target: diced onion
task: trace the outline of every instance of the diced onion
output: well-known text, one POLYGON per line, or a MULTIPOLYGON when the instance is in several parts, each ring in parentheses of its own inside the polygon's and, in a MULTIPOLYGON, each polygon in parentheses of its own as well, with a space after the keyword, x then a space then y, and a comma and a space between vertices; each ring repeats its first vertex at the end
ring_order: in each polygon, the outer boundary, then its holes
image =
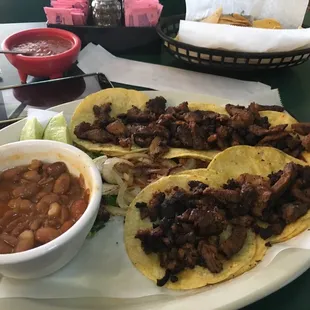
POLYGON ((125 209, 121 209, 121 208, 109 205, 106 205, 105 208, 112 216, 124 216, 126 215, 126 211, 125 209))

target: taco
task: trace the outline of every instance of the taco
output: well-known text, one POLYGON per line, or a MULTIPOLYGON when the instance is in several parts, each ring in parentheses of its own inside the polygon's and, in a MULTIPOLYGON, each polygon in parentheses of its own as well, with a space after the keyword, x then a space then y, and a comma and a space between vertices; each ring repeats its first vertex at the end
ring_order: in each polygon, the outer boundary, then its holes
POLYGON ((310 167, 303 162, 275 149, 267 147, 258 147, 240 146, 228 149, 216 156, 207 169, 202 169, 198 175, 192 173, 162 178, 145 188, 135 199, 130 206, 126 216, 124 235, 127 252, 135 267, 151 280, 157 281, 157 285, 175 289, 190 289, 216 283, 236 277, 254 267, 263 257, 266 251, 266 245, 287 240, 309 227, 310 188, 310 167))
POLYGON ((71 131, 75 144, 89 151, 103 153, 110 156, 117 156, 135 152, 148 151, 154 159, 161 157, 172 149, 177 149, 180 153, 185 151, 193 151, 212 160, 215 155, 221 151, 235 145, 268 146, 277 148, 296 158, 302 158, 304 151, 310 149, 310 138, 309 134, 303 137, 298 131, 298 124, 291 125, 297 121, 284 112, 283 106, 263 106, 252 102, 247 108, 228 104, 224 107, 211 104, 188 103, 184 102, 175 107, 166 107, 166 101, 162 96, 146 101, 146 97, 141 92, 118 89, 111 89, 102 91, 86 98, 77 108, 72 118, 71 131))
MULTIPOLYGON (((209 165, 207 168, 221 175, 228 175, 232 178, 236 178, 244 173, 247 173, 264 177, 282 169, 287 163, 295 163, 301 166, 305 166, 307 172, 309 168, 305 162, 292 157, 278 150, 272 148, 260 147, 239 146, 230 148, 217 155, 209 165)), ((310 225, 310 212, 307 212, 296 221, 286 224, 281 234, 274 235, 267 240, 273 243, 282 242, 288 240, 306 230, 310 225)), ((298 201, 305 203, 310 203, 310 199, 303 195, 302 196, 297 189, 298 201)), ((198 169, 198 170, 186 173, 195 175, 203 173, 203 170, 198 169)), ((268 222, 259 221, 261 227, 266 228, 270 226, 268 222)), ((296 189, 293 189, 293 201, 296 201, 296 189)), ((307 190, 306 185, 302 185, 307 190)), ((262 234, 266 233, 262 229, 262 234)))
MULTIPOLYGON (((74 142, 76 145, 85 150, 94 153, 103 153, 107 155, 116 156, 126 154, 128 153, 128 149, 124 148, 119 145, 108 143, 100 143, 94 140, 105 141, 105 137, 101 134, 95 131, 89 134, 89 139, 79 139, 74 133, 75 127, 81 124, 93 124, 97 118, 104 115, 104 109, 97 109, 94 107, 106 107, 106 111, 109 116, 105 120, 107 122, 112 118, 120 114, 125 113, 134 105, 138 108, 143 108, 149 99, 149 97, 141 92, 132 90, 128 90, 120 88, 113 88, 104 90, 103 90, 88 96, 78 105, 72 117, 70 127, 70 132, 74 142), (91 139, 91 135, 97 135, 95 139, 91 139)), ((144 150, 133 145, 130 152, 135 152, 144 151, 144 150)), ((104 121, 102 116, 100 121, 104 121)))

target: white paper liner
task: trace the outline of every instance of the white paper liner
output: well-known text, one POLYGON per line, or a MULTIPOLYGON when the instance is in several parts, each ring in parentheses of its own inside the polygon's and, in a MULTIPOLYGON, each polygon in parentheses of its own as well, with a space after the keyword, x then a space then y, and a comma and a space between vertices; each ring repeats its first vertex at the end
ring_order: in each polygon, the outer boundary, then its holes
POLYGON ((182 42, 206 48, 223 49, 232 51, 255 52, 281 52, 290 51, 307 47, 310 45, 310 30, 306 29, 298 29, 302 24, 308 4, 308 0, 291 1, 292 0, 255 0, 251 1, 245 0, 186 0, 186 21, 181 21, 179 32, 179 40, 182 42), (278 30, 253 28, 249 27, 238 27, 229 25, 215 24, 210 24, 193 21, 202 19, 212 14, 215 10, 222 6, 224 14, 239 13, 247 15, 251 15, 257 19, 270 18, 278 20, 282 25, 284 29, 278 30))
MULTIPOLYGON (((252 281, 261 274, 264 269, 283 251, 294 251, 294 249, 310 249, 310 232, 306 231, 298 236, 284 243, 272 246, 267 252, 262 262, 252 270, 233 280, 204 288, 182 292, 174 291, 158 287, 133 267, 126 253, 123 241, 123 217, 113 217, 99 233, 93 239, 87 239, 83 247, 77 256, 66 266, 57 272, 45 278, 29 280, 19 280, 0 277, 0 298, 23 298, 46 299, 73 298, 104 298, 108 301, 114 303, 114 298, 131 304, 141 305, 141 298, 150 301, 168 301, 173 302, 178 301, 182 307, 182 298, 194 296, 198 297, 207 294, 218 294, 218 291, 230 287, 231 283, 241 280, 252 281), (128 302, 132 299, 137 301, 128 302)), ((173 104, 178 103, 182 96, 169 92, 160 92, 173 104)), ((224 104, 226 99, 208 97, 216 104, 224 104)), ((189 98, 200 100, 200 96, 188 95, 189 98)), ((149 92, 150 97, 157 92, 149 92)), ((115 300, 115 304, 119 303, 121 308, 121 302, 115 300)), ((270 104, 278 104, 271 101, 270 104)), ((69 117, 70 113, 64 113, 69 117)), ((201 96, 201 100, 206 97, 201 96)))
MULTIPOLYGON (((213 289, 225 283, 199 289, 187 291, 175 291, 157 287, 154 283, 142 275, 131 263, 126 253, 123 241, 123 218, 119 217, 115 217, 107 223, 106 227, 102 230, 92 239, 88 239, 79 253, 69 264, 59 271, 52 275, 41 279, 23 280, 18 280, 6 278, 2 278, 0 284, 0 298, 7 298, 20 297, 42 299, 63 298, 101 297, 116 298, 138 298, 163 294, 177 297, 188 296, 202 293, 213 289)), ((286 242, 273 246, 267 251, 266 255, 260 264, 250 271, 241 276, 245 278, 250 278, 254 277, 270 264, 277 255, 284 250, 293 249, 310 249, 310 231, 305 231, 304 233, 286 242)))
POLYGON ((165 66, 151 64, 115 57, 109 53, 100 45, 96 45, 89 43, 79 55, 78 62, 79 68, 86 73, 101 72, 105 74, 110 81, 126 84, 140 86, 163 91, 172 91, 180 90, 191 93, 206 94, 223 98, 230 98, 230 100, 252 100, 253 96, 270 90, 270 86, 257 82, 251 82, 196 72, 165 66))

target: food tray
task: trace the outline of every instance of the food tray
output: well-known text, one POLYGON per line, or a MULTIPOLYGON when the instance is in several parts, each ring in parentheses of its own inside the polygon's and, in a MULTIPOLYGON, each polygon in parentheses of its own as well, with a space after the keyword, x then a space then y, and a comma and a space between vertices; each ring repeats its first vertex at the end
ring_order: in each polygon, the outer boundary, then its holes
POLYGON ((203 48, 180 42, 174 39, 178 33, 180 20, 185 19, 185 14, 162 18, 157 26, 157 32, 164 42, 164 45, 168 52, 178 59, 190 64, 202 67, 207 67, 215 69, 220 69, 228 71, 243 71, 266 70, 297 66, 307 61, 310 56, 310 48, 302 49, 289 52, 263 53, 238 52, 215 49, 203 48))
POLYGON ((116 27, 102 27, 90 25, 80 26, 56 24, 47 24, 47 27, 64 29, 77 35, 81 39, 83 48, 89 43, 99 44, 109 51, 117 56, 118 55, 126 53, 139 54, 159 54, 161 51, 161 40, 158 35, 155 27, 126 27, 122 26, 116 27))

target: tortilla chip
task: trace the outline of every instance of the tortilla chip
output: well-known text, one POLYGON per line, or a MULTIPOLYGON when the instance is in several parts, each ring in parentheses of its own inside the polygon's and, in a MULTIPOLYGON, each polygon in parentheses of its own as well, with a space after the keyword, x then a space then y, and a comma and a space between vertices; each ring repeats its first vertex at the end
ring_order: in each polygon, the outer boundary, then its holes
POLYGON ((93 105, 101 105, 105 103, 112 103, 112 110, 110 114, 113 118, 119 114, 124 113, 134 105, 140 108, 144 109, 146 103, 150 98, 143 93, 138 91, 119 88, 113 88, 104 90, 103 90, 88 96, 77 106, 71 120, 70 131, 73 141, 76 145, 85 149, 91 152, 96 152, 111 156, 120 156, 132 152, 138 152, 147 150, 133 146, 131 150, 112 144, 107 144, 93 143, 89 141, 78 139, 74 133, 74 128, 82 122, 86 122, 93 123, 95 119, 93 111, 93 105))
POLYGON ((248 27, 252 26, 252 24, 249 19, 239 14, 233 13, 235 14, 227 15, 222 15, 219 21, 220 24, 226 24, 238 26, 248 26, 248 27))
POLYGON ((222 7, 221 7, 217 9, 213 14, 208 17, 201 20, 201 22, 207 23, 211 23, 216 24, 219 22, 219 18, 220 19, 223 12, 223 11, 222 7))
MULTIPOLYGON (((141 220, 139 211, 135 206, 136 202, 141 201, 147 202, 151 199, 154 192, 167 189, 176 186, 189 190, 188 183, 189 179, 187 175, 177 176, 171 176, 162 178, 156 182, 151 184, 140 193, 131 204, 127 212, 124 230, 124 235, 126 250, 130 259, 136 268, 148 278, 155 282, 164 276, 165 271, 160 265, 158 255, 154 254, 146 255, 142 248, 140 240, 134 238, 139 229, 151 228, 152 224, 149 219, 141 220)), ((214 284, 226 280, 234 275, 243 267, 243 273, 251 268, 251 262, 256 253, 256 237, 253 232, 249 230, 247 238, 243 248, 240 252, 232 257, 232 259, 223 261, 223 271, 217 274, 213 274, 206 268, 197 265, 194 269, 187 269, 178 275, 178 280, 176 283, 168 282, 165 287, 178 290, 184 290, 198 288, 210 284, 214 284)), ((212 172, 214 171, 209 172, 205 169, 205 173, 204 177, 195 180, 206 182, 211 186, 219 187, 225 180, 212 172)))
POLYGON ((277 20, 273 19, 260 19, 262 20, 257 20, 253 21, 253 27, 257 28, 274 29, 282 29, 282 25, 277 20))

